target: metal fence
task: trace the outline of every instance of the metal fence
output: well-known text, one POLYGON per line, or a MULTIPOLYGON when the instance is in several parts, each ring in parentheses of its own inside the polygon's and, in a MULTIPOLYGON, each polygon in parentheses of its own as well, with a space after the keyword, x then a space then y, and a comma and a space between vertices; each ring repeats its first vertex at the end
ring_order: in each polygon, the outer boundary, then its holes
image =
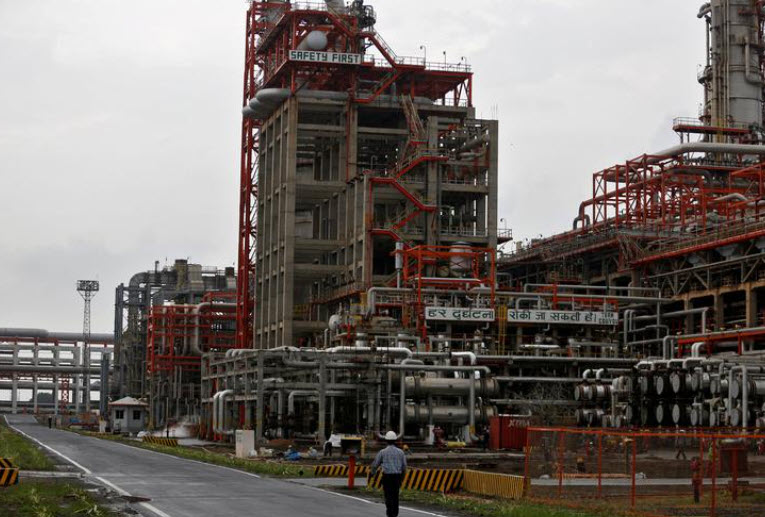
POLYGON ((641 431, 624 431, 604 429, 529 428, 525 456, 525 493, 527 498, 582 508, 601 505, 620 510, 629 509, 643 515, 660 516, 693 515, 727 516, 765 515, 765 435, 752 433, 738 434, 722 430, 706 432, 682 429, 641 431))

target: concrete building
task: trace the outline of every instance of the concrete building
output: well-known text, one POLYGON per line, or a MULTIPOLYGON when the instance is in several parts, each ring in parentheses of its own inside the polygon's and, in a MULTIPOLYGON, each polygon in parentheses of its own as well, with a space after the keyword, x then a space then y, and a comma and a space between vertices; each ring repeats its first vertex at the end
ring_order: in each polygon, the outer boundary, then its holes
POLYGON ((125 397, 116 401, 109 403, 109 412, 112 432, 128 433, 131 434, 144 430, 146 425, 149 405, 142 401, 129 397, 125 397))

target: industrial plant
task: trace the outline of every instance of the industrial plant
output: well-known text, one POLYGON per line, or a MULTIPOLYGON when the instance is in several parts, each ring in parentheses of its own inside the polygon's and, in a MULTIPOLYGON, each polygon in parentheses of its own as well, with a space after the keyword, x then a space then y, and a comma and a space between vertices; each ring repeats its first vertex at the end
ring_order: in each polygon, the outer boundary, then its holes
POLYGON ((447 443, 476 444, 485 428, 495 436, 506 414, 522 424, 602 428, 765 428, 765 142, 763 111, 765 80, 765 8, 760 0, 714 0, 702 5, 697 17, 706 27, 706 60, 696 78, 705 98, 698 117, 675 119, 678 146, 651 151, 592 174, 592 197, 582 202, 563 233, 522 243, 498 225, 499 121, 476 117, 473 70, 466 60, 455 63, 399 55, 376 28, 379 12, 362 0, 314 2, 254 0, 247 6, 241 107, 241 157, 237 267, 207 267, 184 260, 140 271, 115 288, 114 334, 73 334, 37 329, 0 328, 0 392, 11 390, 2 410, 78 415, 96 406, 108 427, 108 406, 128 397, 147 405, 146 431, 163 433, 182 422, 207 442, 233 443, 236 431, 252 431, 256 445, 279 437, 321 445, 333 434, 360 436, 372 442, 391 429, 406 443, 426 447, 447 443), (32 401, 19 400, 19 389, 32 389, 32 401))

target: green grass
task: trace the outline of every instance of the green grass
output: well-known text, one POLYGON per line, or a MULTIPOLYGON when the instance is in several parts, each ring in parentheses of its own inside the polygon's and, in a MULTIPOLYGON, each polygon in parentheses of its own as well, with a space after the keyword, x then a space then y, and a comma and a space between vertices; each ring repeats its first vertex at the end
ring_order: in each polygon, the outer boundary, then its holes
POLYGON ((136 447, 163 453, 179 457, 236 469, 260 475, 289 478, 308 477, 313 477, 313 466, 286 463, 264 460, 251 460, 233 457, 224 454, 207 451, 200 448, 182 446, 176 447, 140 442, 123 438, 118 436, 80 432, 78 433, 126 444, 136 447))
POLYGON ((88 492, 77 486, 67 482, 35 480, 24 480, 21 484, 6 488, 0 488, 0 516, 31 517, 110 517, 116 515, 100 507, 88 492))
POLYGON ((26 470, 49 471, 54 470, 54 464, 48 456, 35 444, 19 434, 10 429, 7 425, 5 419, 0 417, 0 458, 4 458, 9 459, 22 470, 26 470))
MULTIPOLYGON (((427 492, 403 490, 400 496, 401 501, 435 509, 447 510, 465 515, 477 517, 620 517, 627 514, 616 512, 613 508, 601 507, 586 511, 520 501, 507 501, 496 499, 486 499, 461 494, 449 495, 427 492)), ((381 490, 365 489, 367 494, 381 497, 381 490)))

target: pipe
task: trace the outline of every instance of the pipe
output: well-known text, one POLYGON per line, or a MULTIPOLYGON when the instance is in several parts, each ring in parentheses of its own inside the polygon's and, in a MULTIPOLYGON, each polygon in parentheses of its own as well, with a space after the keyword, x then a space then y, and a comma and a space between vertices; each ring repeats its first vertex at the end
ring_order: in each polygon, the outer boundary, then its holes
POLYGON ((697 342, 692 344, 691 349, 691 357, 693 358, 697 358, 701 357, 700 352, 701 348, 707 344, 706 342, 697 342))
POLYGON ((234 390, 229 389, 219 392, 218 407, 219 412, 218 417, 218 423, 219 429, 218 434, 223 434, 230 435, 234 432, 225 429, 226 422, 225 415, 225 399, 226 397, 234 394, 234 390))
POLYGON ((413 352, 407 348, 403 347, 379 347, 375 349, 368 347, 361 347, 339 346, 325 350, 328 354, 343 353, 348 353, 352 354, 363 353, 381 354, 404 355, 408 358, 412 358, 413 352))
POLYGON ((201 356, 203 353, 200 347, 200 314, 202 310, 213 306, 218 309, 236 310, 237 305, 233 303, 222 303, 204 302, 195 306, 192 310, 192 314, 196 322, 193 337, 190 346, 191 350, 194 355, 201 356))
MULTIPOLYGON (((75 342, 86 342, 86 337, 83 333, 69 332, 49 331, 44 329, 28 328, 0 328, 0 339, 5 338, 23 338, 30 339, 75 342)), ((114 333, 92 333, 87 339, 88 343, 107 344, 114 344, 114 333)))
POLYGON ((662 359, 667 360, 671 359, 674 355, 674 347, 677 342, 677 338, 675 336, 671 336, 667 335, 662 340, 662 348, 663 352, 662 359))
MULTIPOLYGON (((288 401, 287 405, 288 409, 288 415, 295 415, 295 404, 294 399, 297 397, 310 397, 319 395, 319 390, 318 388, 314 390, 292 390, 288 395, 288 401)), ((347 396, 350 390, 326 390, 326 396, 331 397, 347 396)))

